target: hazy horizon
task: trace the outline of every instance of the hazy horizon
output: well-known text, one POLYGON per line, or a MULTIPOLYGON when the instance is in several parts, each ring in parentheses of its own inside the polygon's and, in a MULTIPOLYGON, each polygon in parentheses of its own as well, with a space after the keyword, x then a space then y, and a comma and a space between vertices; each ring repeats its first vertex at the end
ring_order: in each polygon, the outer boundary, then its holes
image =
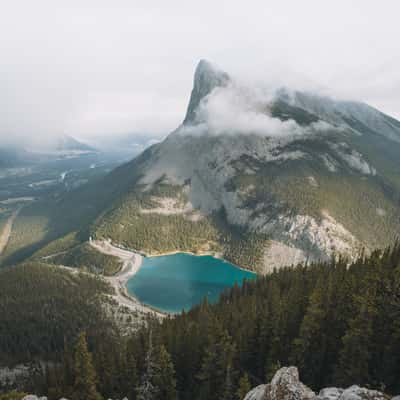
POLYGON ((65 134, 90 142, 128 133, 161 138, 176 128, 183 120, 192 87, 194 69, 200 59, 206 58, 234 76, 249 80, 284 85, 297 88, 311 88, 342 97, 363 101, 396 118, 400 118, 400 58, 395 40, 400 34, 397 18, 400 8, 397 1, 385 1, 385 7, 373 1, 335 2, 330 4, 312 0, 296 4, 287 1, 272 3, 252 1, 241 4, 226 2, 191 2, 131 1, 65 1, 53 2, 41 0, 36 2, 18 1, 5 5, 0 19, 0 53, 2 69, 0 80, 0 144, 24 141, 43 143, 51 138, 65 134))

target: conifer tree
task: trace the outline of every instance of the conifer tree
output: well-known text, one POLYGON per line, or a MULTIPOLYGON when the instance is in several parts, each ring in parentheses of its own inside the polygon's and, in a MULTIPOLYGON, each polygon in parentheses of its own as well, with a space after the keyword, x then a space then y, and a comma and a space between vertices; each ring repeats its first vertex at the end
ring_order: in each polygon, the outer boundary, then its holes
POLYGON ((237 400, 243 400, 248 392, 251 390, 251 386, 248 375, 246 372, 240 379, 239 381, 239 385, 237 390, 236 395, 237 400))
POLYGON ((324 362, 327 349, 327 333, 326 326, 327 316, 326 312, 327 306, 327 282, 325 277, 321 276, 316 285, 310 297, 310 302, 301 325, 299 338, 295 339, 295 353, 294 360, 302 372, 303 379, 308 383, 312 383, 317 386, 321 386, 321 381, 322 377, 325 372, 325 367, 324 362))
POLYGON ((152 330, 150 330, 149 335, 149 340, 148 349, 145 357, 145 361, 144 372, 141 381, 141 383, 137 390, 137 400, 155 400, 159 393, 158 388, 154 384, 155 377, 157 370, 157 368, 154 357, 154 350, 152 338, 152 330))
POLYGON ((222 400, 232 400, 234 397, 233 376, 232 378, 232 367, 229 363, 226 369, 225 383, 224 388, 222 400))
POLYGON ((209 343, 205 350, 200 371, 197 377, 200 383, 201 398, 209 400, 215 399, 219 399, 223 396, 226 380, 226 373, 228 366, 232 364, 235 352, 235 346, 226 330, 225 330, 217 323, 214 328, 215 332, 209 334, 209 343))
POLYGON ((138 385, 138 373, 137 368, 136 359, 134 355, 130 349, 127 349, 126 365, 125 370, 125 386, 129 400, 136 400, 136 388, 138 385))
POLYGON ((161 400, 176 400, 177 396, 176 387, 175 373, 174 366, 172 362, 171 357, 163 344, 159 348, 157 360, 155 377, 154 382, 157 389, 157 394, 156 399, 161 400))
POLYGON ((96 372, 93 366, 92 357, 88 350, 86 335, 83 331, 79 336, 79 337, 74 350, 74 377, 73 396, 73 400, 101 400, 102 398, 96 387, 96 372))

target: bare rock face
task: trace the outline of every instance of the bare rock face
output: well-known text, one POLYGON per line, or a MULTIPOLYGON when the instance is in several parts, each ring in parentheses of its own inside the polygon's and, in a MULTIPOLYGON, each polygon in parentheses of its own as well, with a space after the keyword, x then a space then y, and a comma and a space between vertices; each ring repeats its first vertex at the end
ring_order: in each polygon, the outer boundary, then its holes
MULTIPOLYGON (((391 398, 381 392, 364 388, 354 385, 346 389, 332 387, 322 389, 317 395, 309 388, 302 383, 299 379, 299 374, 297 368, 293 367, 284 367, 278 370, 270 383, 265 385, 258 386, 250 391, 246 396, 244 400, 388 400, 391 398)), ((400 395, 391 399, 394 400, 400 400, 400 395)))
POLYGON ((265 384, 261 385, 260 385, 254 388, 249 392, 247 394, 244 400, 264 400, 264 398, 266 386, 265 384))
POLYGON ((277 371, 270 384, 266 385, 265 396, 265 400, 310 400, 316 397, 315 393, 309 388, 300 382, 297 367, 284 367, 277 371))

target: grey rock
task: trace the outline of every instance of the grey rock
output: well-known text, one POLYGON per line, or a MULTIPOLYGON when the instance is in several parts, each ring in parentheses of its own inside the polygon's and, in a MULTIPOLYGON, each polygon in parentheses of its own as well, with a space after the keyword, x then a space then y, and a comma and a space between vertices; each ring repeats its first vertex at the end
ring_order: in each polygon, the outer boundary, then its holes
MULTIPOLYGON (((257 386, 247 394, 244 400, 389 400, 389 397, 380 391, 367 389, 354 385, 346 389, 331 387, 322 389, 317 395, 309 388, 300 381, 299 377, 298 368, 293 367, 284 367, 278 370, 269 384, 257 386)), ((396 396, 391 400, 400 400, 400 396, 396 396)))
POLYGON ((303 400, 314 399, 316 396, 312 390, 300 382, 297 367, 283 367, 277 371, 270 384, 267 385, 265 391, 265 400, 303 400))
POLYGON ((342 394, 344 390, 339 388, 333 387, 328 387, 330 388, 325 388, 320 391, 318 397, 318 399, 323 400, 338 400, 342 394))
POLYGON ((265 390, 266 386, 265 384, 257 386, 248 393, 247 394, 244 400, 264 400, 265 398, 265 390))
POLYGON ((381 392, 360 387, 356 385, 354 385, 346 389, 345 389, 339 399, 340 400, 385 400, 389 398, 381 392))
POLYGON ((47 400, 47 396, 46 398, 45 396, 39 397, 35 395, 28 395, 22 398, 24 399, 21 400, 47 400))

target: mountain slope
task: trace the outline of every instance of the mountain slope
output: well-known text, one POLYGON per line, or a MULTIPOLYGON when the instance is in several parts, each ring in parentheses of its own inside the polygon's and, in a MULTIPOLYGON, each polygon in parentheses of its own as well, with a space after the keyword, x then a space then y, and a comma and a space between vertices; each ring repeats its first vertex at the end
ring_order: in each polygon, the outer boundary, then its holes
POLYGON ((160 144, 152 147, 145 165, 132 161, 131 167, 140 177, 130 190, 97 221, 94 231, 97 235, 110 237, 114 240, 149 253, 178 250, 221 252, 227 258, 243 266, 264 270, 309 259, 325 259, 339 253, 353 258, 365 247, 369 251, 394 239, 400 225, 399 195, 400 191, 400 123, 367 105, 361 103, 337 101, 307 93, 294 92, 284 89, 268 95, 238 85, 225 73, 213 68, 208 62, 201 61, 195 73, 194 86, 183 124, 160 144))

